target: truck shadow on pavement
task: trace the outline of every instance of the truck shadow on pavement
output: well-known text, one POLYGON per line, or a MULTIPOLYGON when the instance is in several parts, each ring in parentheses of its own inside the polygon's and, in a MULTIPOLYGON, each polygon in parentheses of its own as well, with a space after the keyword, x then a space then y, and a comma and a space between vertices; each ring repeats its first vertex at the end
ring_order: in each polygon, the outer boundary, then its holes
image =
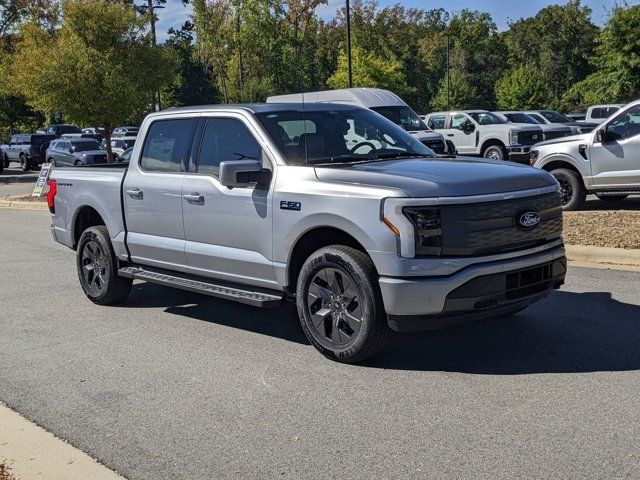
MULTIPOLYGON (((640 370, 640 305, 622 303, 612 298, 609 292, 575 293, 557 290, 548 298, 513 316, 460 325, 437 331, 396 334, 386 351, 363 363, 360 367, 387 369, 425 371, 440 371, 492 375, 514 375, 544 373, 572 373, 602 371, 640 370)), ((123 306, 142 308, 163 308, 169 313, 308 345, 307 340, 298 323, 295 304, 288 304, 278 309, 260 309, 149 284, 135 285, 131 297, 123 306)), ((309 346, 309 355, 320 355, 309 346)))

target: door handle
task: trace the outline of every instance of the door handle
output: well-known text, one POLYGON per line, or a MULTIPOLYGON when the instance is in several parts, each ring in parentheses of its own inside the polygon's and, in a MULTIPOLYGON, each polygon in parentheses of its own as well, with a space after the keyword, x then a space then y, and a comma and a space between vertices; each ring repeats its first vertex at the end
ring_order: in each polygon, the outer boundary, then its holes
POLYGON ((203 204, 205 203, 204 196, 196 192, 192 193, 183 195, 183 198, 189 202, 189 203, 196 204, 203 204))
POLYGON ((454 137, 454 134, 447 134, 447 137, 454 137))
POLYGON ((143 191, 142 191, 137 188, 133 188, 135 189, 130 189, 126 191, 126 194, 132 198, 138 199, 142 199, 143 197, 143 191))

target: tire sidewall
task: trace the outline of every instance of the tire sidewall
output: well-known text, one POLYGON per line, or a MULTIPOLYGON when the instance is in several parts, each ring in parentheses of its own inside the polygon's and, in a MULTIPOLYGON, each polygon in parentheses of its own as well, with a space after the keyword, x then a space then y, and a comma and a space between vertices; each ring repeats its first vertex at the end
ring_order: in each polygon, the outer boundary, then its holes
POLYGON ((375 293, 367 287, 366 275, 356 263, 342 252, 329 248, 324 248, 312 254, 302 267, 298 279, 296 291, 296 300, 299 319, 303 330, 310 343, 324 355, 330 358, 347 361, 358 354, 366 342, 376 316, 375 307, 375 293), (320 343, 314 336, 310 328, 311 321, 307 298, 309 286, 316 273, 323 268, 335 268, 349 275, 355 282, 363 313, 361 326, 355 341, 346 347, 339 349, 332 349, 320 343))
POLYGON ((584 200, 582 192, 583 187, 582 186, 580 180, 576 175, 572 175, 568 170, 559 169, 551 172, 552 176, 558 181, 565 181, 571 186, 571 197, 569 201, 561 207, 566 211, 571 211, 580 209, 584 200))
POLYGON ((94 226, 84 231, 78 242, 76 259, 78 276, 82 288, 86 296, 94 302, 99 304, 105 300, 109 295, 118 273, 114 254, 109 240, 104 238, 104 234, 94 226), (82 255, 85 245, 91 241, 95 241, 104 252, 107 260, 106 268, 109 269, 108 281, 102 293, 98 296, 92 295, 86 284, 82 271, 82 255))
POLYGON ((485 151, 483 157, 486 158, 496 160, 505 160, 505 152, 503 148, 497 145, 490 145, 485 151), (495 158, 489 157, 489 153, 492 151, 498 152, 499 158, 495 158))
POLYGON ((31 166, 29 161, 25 155, 21 155, 20 158, 20 167, 22 171, 26 172, 30 170, 31 166))

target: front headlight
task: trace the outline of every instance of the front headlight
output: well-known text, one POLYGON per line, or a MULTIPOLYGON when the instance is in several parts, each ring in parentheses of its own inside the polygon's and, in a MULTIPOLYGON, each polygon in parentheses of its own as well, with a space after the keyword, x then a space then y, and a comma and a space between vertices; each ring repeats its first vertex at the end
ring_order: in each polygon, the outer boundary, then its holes
POLYGON ((539 157, 539 151, 534 149, 533 148, 530 152, 530 165, 534 167, 539 157))
POLYGON ((519 140, 518 136, 519 132, 518 131, 510 130, 508 136, 510 145, 519 145, 519 140))
POLYGON ((442 251, 442 237, 441 214, 440 209, 436 208, 422 207, 404 207, 403 212, 412 224, 414 228, 415 246, 415 255, 440 255, 442 251))

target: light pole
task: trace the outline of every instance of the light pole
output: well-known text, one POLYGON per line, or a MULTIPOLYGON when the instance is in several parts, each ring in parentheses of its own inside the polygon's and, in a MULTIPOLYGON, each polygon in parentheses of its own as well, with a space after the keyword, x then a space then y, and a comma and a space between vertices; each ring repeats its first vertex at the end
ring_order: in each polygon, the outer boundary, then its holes
POLYGON ((352 69, 351 46, 350 9, 350 4, 349 0, 346 0, 346 17, 347 39, 347 53, 348 75, 348 84, 349 88, 353 88, 352 69))
MULTIPOLYGON (((166 8, 162 5, 154 5, 154 0, 147 0, 147 5, 143 5, 137 6, 138 10, 143 13, 148 13, 150 18, 150 28, 152 40, 152 46, 156 47, 157 43, 155 14, 154 10, 159 9, 166 8)), ((159 87, 156 92, 153 92, 152 102, 156 111, 161 110, 161 103, 160 92, 159 87)))

